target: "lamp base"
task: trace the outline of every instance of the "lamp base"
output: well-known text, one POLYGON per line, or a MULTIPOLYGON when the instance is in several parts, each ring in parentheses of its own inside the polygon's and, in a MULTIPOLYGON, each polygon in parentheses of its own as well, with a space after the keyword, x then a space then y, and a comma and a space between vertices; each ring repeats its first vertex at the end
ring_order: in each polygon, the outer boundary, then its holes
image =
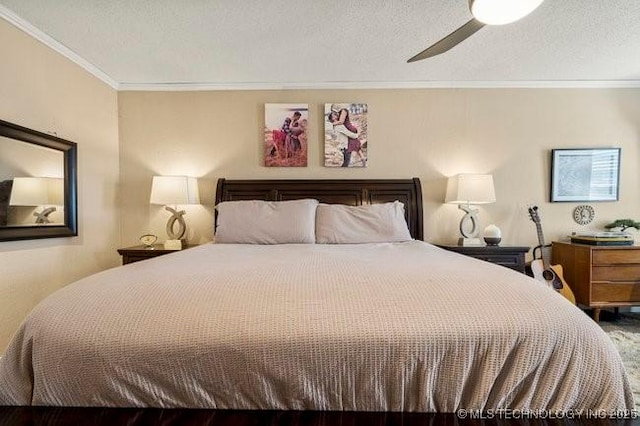
POLYGON ((171 240, 166 240, 164 244, 164 248, 167 250, 181 250, 183 247, 182 240, 178 239, 169 239, 171 240))
POLYGON ((36 221, 35 223, 39 225, 43 224, 47 224, 51 223, 51 221, 48 216, 52 213, 56 211, 56 207, 54 206, 50 206, 52 207, 46 207, 40 212, 34 212, 32 215, 36 217, 36 221))
POLYGON ((483 244, 480 238, 464 238, 460 237, 458 241, 458 245, 461 246, 482 246, 483 244))
POLYGON ((484 240, 487 246, 498 246, 501 240, 501 237, 484 237, 484 240))

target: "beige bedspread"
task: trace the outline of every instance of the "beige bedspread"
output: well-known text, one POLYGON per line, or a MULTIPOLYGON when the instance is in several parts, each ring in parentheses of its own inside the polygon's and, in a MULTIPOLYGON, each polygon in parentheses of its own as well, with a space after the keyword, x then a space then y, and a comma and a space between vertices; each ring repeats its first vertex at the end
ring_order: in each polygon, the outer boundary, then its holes
POLYGON ((212 244, 102 272, 65 287, 39 304, 27 318, 0 362, 0 404, 87 406, 188 407, 266 409, 453 411, 460 408, 632 409, 632 396, 620 357, 604 332, 588 317, 549 288, 514 271, 449 252, 418 241, 394 244, 253 246, 212 244))

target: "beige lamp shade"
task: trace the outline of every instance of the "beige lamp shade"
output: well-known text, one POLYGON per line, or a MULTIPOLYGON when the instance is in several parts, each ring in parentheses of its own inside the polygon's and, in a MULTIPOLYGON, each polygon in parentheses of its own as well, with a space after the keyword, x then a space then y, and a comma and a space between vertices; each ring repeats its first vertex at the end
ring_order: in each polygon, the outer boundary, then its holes
POLYGON ((477 232, 478 216, 478 210, 473 208, 469 205, 486 204, 496 202, 495 192, 492 175, 488 174, 459 174, 449 178, 447 182, 447 189, 445 199, 445 203, 458 204, 458 208, 464 211, 465 213, 460 222, 460 232, 462 236, 459 240, 459 245, 476 245, 480 243, 479 239, 474 238, 477 232))
POLYGON ((485 24, 494 25, 501 25, 511 23, 523 18, 535 10, 544 0, 469 0, 469 7, 475 19, 485 24))
POLYGON ((445 202, 453 204, 485 204, 492 203, 496 201, 493 179, 492 175, 488 174, 459 174, 449 178, 447 182, 447 188, 445 202))
POLYGON ((200 203, 197 179, 192 177, 182 176, 153 176, 150 200, 150 204, 167 205, 173 205, 196 204, 200 203))
POLYGON ((62 178, 39 177, 14 177, 13 182, 9 205, 18 206, 62 206, 64 203, 64 190, 62 178))
POLYGON ((198 183, 196 178, 184 176, 153 176, 150 200, 151 204, 166 205, 165 209, 172 214, 167 223, 166 230, 168 235, 173 242, 181 247, 180 241, 184 236, 186 232, 186 224, 184 220, 185 211, 172 208, 168 205, 200 204, 199 196, 198 183), (177 223, 178 229, 174 229, 177 223))

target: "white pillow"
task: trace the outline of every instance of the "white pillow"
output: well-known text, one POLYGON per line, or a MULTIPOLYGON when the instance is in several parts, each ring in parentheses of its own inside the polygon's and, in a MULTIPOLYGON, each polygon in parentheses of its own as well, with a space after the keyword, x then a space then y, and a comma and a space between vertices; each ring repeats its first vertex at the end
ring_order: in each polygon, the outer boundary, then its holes
POLYGON ((398 201, 389 203, 357 206, 350 206, 335 204, 319 204, 316 213, 316 242, 341 244, 358 243, 397 242, 412 240, 404 215, 404 204, 398 201))
POLYGON ((215 243, 267 244, 308 243, 315 243, 315 217, 318 201, 311 199, 274 202, 256 200, 220 202, 216 207, 218 214, 215 235, 215 243))

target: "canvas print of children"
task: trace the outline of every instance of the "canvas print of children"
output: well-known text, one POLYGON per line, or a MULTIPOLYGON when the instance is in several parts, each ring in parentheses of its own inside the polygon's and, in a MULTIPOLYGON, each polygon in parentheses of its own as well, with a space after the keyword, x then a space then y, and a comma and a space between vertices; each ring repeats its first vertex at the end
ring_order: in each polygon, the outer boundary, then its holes
POLYGON ((265 104, 264 151, 264 164, 268 167, 307 167, 307 138, 308 104, 265 104))
POLYGON ((325 125, 325 156, 324 166, 329 167, 366 167, 368 142, 367 137, 367 104, 357 103, 334 103, 325 105, 324 109, 325 125))

